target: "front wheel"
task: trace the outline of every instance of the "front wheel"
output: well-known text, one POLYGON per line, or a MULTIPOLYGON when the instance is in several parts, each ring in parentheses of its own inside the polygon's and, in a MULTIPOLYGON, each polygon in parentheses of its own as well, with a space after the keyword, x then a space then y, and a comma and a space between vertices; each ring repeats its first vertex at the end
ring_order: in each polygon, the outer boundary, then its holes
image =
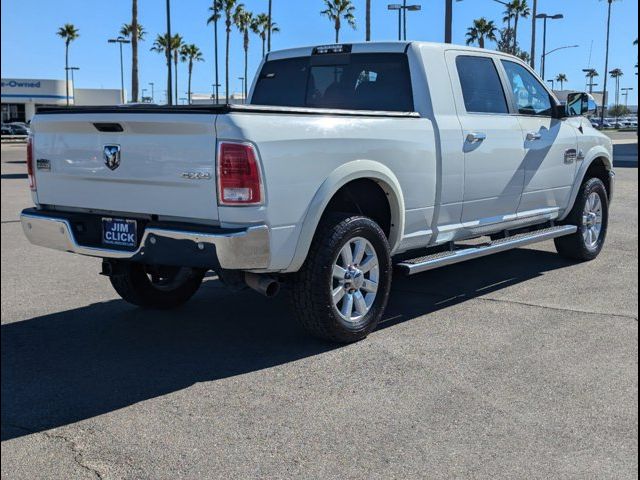
POLYGON ((332 215, 321 223, 304 265, 291 281, 292 304, 295 314, 305 329, 315 336, 334 342, 349 343, 364 339, 377 325, 385 310, 389 295, 392 276, 390 250, 386 236, 380 227, 371 219, 359 216, 351 217, 332 215))
POLYGON ((555 239, 555 243, 558 253, 567 258, 580 261, 589 261, 595 259, 602 250, 607 235, 609 215, 609 207, 607 191, 603 181, 597 178, 592 178, 584 183, 579 193, 572 211, 566 220, 566 224, 575 225, 579 228, 575 234, 555 239))
POLYGON ((117 273, 110 277, 111 284, 119 295, 126 301, 132 304, 147 308, 168 309, 177 307, 187 302, 198 290, 203 280, 205 271, 186 267, 150 266, 137 263, 124 263, 119 265, 117 273))

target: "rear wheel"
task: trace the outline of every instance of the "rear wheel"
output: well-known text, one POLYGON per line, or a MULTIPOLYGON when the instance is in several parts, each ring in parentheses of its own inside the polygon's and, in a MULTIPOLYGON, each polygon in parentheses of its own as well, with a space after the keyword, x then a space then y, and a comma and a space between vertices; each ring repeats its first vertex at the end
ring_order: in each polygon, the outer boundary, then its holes
POLYGON ((344 343, 354 342, 363 339, 376 327, 386 308, 391 284, 391 267, 390 250, 386 236, 379 226, 371 219, 359 216, 351 217, 332 215, 320 225, 303 268, 293 278, 291 288, 293 310, 305 329, 315 336, 332 341, 344 343))
POLYGON ((581 261, 589 261, 595 259, 602 250, 607 235, 609 214, 608 195, 604 184, 599 178, 592 178, 585 182, 581 188, 572 211, 566 221, 567 224, 575 225, 579 228, 575 234, 555 239, 556 250, 564 257, 581 261))
POLYGON ((119 266, 117 274, 111 276, 110 280, 117 293, 127 302, 144 307, 162 309, 169 309, 177 307, 187 302, 199 289, 205 274, 204 270, 195 269, 186 267, 150 266, 137 263, 126 263, 119 266))

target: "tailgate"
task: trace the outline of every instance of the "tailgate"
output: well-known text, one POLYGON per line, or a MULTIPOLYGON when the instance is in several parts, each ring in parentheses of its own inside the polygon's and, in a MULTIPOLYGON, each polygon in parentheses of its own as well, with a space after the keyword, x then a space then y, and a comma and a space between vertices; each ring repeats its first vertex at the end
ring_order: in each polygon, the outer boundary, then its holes
POLYGON ((215 154, 216 150, 215 115, 202 113, 122 113, 63 113, 36 115, 32 124, 38 204, 116 212, 123 212, 193 220, 214 221, 218 219, 216 195, 215 154))

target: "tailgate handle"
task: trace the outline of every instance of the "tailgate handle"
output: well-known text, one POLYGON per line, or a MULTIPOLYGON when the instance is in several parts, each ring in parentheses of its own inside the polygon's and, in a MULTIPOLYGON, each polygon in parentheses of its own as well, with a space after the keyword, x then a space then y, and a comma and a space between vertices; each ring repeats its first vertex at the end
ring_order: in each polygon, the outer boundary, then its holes
POLYGON ((117 123, 93 123, 94 126, 98 131, 108 133, 121 132, 125 131, 121 124, 117 123))

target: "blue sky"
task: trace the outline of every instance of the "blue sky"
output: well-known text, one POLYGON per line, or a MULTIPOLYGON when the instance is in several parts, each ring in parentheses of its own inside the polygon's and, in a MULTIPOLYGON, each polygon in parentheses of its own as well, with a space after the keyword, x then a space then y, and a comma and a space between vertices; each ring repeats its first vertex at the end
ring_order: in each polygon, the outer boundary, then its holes
MULTIPOLYGON (((130 0, 32 0, 25 2, 1 0, 1 63, 2 77, 38 78, 64 78, 64 44, 55 34, 58 27, 67 22, 73 23, 79 28, 81 37, 71 46, 71 65, 81 67, 76 76, 76 87, 89 87, 119 88, 119 54, 116 46, 107 44, 108 38, 116 35, 122 23, 130 21, 130 0)), ((583 69, 590 65, 603 73, 604 67, 606 0, 539 0, 540 10, 548 14, 563 13, 566 19, 549 23, 548 50, 565 45, 579 44, 579 48, 560 51, 547 58, 547 79, 564 72, 569 78, 568 88, 584 89, 583 69)), ((334 34, 331 23, 319 14, 323 4, 322 0, 274 0, 274 19, 283 30, 273 38, 273 48, 332 43, 334 34)), ((205 25, 210 0, 172 0, 172 31, 182 34, 187 42, 196 44, 202 49, 206 61, 196 65, 193 80, 193 92, 210 92, 213 81, 213 27, 205 25)), ((637 38, 638 1, 622 0, 614 4, 610 68, 620 67, 624 72, 623 86, 636 88, 629 100, 629 104, 637 104, 637 79, 634 67, 637 60, 637 48, 631 44, 637 38)), ((154 37, 163 31, 165 23, 164 0, 139 0, 139 18, 148 33, 147 40, 140 45, 140 80, 142 88, 148 88, 149 81, 156 83, 156 100, 163 100, 165 72, 164 61, 161 55, 149 51, 154 37)), ((444 0, 412 0, 424 9, 420 12, 411 12, 409 20, 409 38, 414 40, 443 41, 444 0)), ((501 23, 503 6, 491 0, 464 0, 454 6, 454 43, 464 43, 466 29, 474 19, 483 16, 501 23)), ((397 0, 373 0, 373 40, 393 40, 397 38, 397 15, 386 10, 386 5, 397 0)), ((232 36, 231 83, 233 91, 241 91, 240 77, 243 72, 242 39, 235 30, 232 36)), ((343 29, 341 41, 352 42, 364 40, 364 0, 355 0, 358 30, 343 29)), ((252 36, 249 71, 252 77, 259 65, 261 50, 259 37, 252 36)), ((523 48, 529 50, 531 21, 525 20, 521 26, 519 36, 523 48)), ((266 11, 267 0, 244 0, 247 9, 257 13, 266 11)), ((186 66, 180 66, 180 96, 186 96, 186 66)), ((125 49, 125 66, 130 65, 130 50, 125 49)), ((542 37, 541 27, 537 51, 541 52, 542 37)), ((127 66, 124 81, 130 85, 127 66)), ((221 60, 221 75, 223 79, 223 64, 221 60)))

